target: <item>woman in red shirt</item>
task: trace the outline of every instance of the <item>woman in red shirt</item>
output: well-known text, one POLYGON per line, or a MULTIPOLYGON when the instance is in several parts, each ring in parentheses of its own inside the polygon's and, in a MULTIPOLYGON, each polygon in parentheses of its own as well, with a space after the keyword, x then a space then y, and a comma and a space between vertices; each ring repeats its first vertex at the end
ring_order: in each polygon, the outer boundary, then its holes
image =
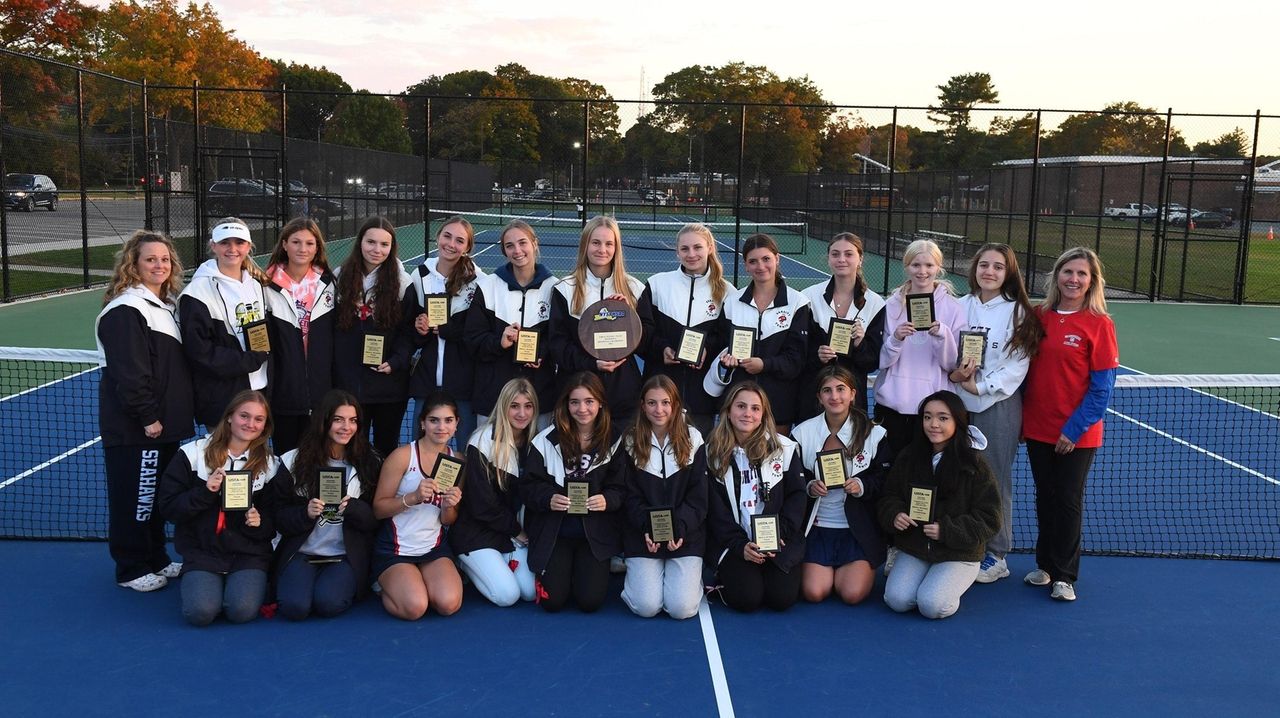
POLYGON ((1100 259, 1093 251, 1079 246, 1065 252, 1057 259, 1044 303, 1035 310, 1046 332, 1027 375, 1024 403, 1023 429, 1036 488, 1036 507, 1039 531, 1036 549, 1037 568, 1026 575, 1024 582, 1033 586, 1051 586, 1051 598, 1074 602, 1081 549, 1081 533, 1084 485, 1092 460, 1103 439, 1103 418, 1111 397, 1119 361, 1114 325, 1107 313, 1100 259))

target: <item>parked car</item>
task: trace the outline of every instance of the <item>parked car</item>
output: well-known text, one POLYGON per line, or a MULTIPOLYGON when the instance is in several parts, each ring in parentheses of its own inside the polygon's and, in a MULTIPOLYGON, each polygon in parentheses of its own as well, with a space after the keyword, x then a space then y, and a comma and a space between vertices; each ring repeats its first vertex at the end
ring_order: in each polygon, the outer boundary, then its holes
MULTIPOLYGON (((1195 227, 1204 229, 1213 228, 1230 228, 1234 223, 1233 219, 1220 212, 1193 210, 1190 216, 1195 227)), ((1170 225, 1177 226, 1187 226, 1187 214, 1183 212, 1171 212, 1167 220, 1170 225)))
POLYGON ((19 209, 30 212, 39 206, 44 206, 50 211, 56 211, 59 197, 56 185, 48 176, 39 174, 9 173, 4 176, 4 205, 6 209, 19 209))
POLYGON ((224 216, 251 217, 275 216, 278 211, 276 193, 260 181, 243 179, 221 180, 210 185, 206 194, 209 214, 224 216))
POLYGON ((669 199, 667 195, 659 190, 650 189, 642 192, 642 197, 645 202, 653 203, 659 205, 666 205, 669 199))
POLYGON ((1151 213, 1151 215, 1143 218, 1143 222, 1150 223, 1154 222, 1157 216, 1163 217, 1166 222, 1170 221, 1170 217, 1180 214, 1185 215, 1188 211, 1187 207, 1178 203, 1170 203, 1162 209, 1158 209, 1151 213))
POLYGON ((1115 220, 1136 219, 1142 219, 1154 216, 1155 212, 1154 208, 1148 205, 1139 203, 1128 203, 1123 205, 1108 207, 1104 209, 1104 216, 1108 217, 1115 220))

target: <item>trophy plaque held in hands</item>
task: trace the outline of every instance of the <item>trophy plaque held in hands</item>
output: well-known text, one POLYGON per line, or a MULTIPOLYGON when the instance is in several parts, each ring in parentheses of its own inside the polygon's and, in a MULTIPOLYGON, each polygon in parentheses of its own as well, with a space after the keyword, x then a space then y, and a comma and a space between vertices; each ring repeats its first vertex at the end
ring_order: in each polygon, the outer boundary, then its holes
POLYGON ((617 361, 627 358, 638 348, 642 335, 642 326, 635 309, 622 300, 605 299, 590 305, 582 313, 578 326, 578 334, 581 345, 588 354, 602 361, 617 361))

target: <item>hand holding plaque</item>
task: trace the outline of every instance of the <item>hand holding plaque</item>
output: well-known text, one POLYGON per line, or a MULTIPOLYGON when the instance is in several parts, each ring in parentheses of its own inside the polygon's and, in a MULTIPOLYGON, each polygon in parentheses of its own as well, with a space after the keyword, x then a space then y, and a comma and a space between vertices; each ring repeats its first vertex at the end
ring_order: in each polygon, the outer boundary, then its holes
POLYGON ((851 354, 854 346, 854 335, 859 322, 832 317, 828 344, 836 354, 847 356, 851 354))
POLYGON ((271 349, 270 339, 266 320, 260 320, 242 325, 244 333, 247 351, 269 353, 271 349))
POLYGON ((464 462, 446 454, 439 454, 430 474, 437 484, 438 490, 443 493, 448 491, 459 483, 464 462))
POLYGON ((246 511, 252 507, 252 483, 250 473, 246 471, 225 471, 221 488, 222 494, 222 511, 246 511))
POLYGON ((578 323, 579 340, 583 349, 590 355, 599 360, 612 362, 627 359, 638 347, 642 337, 642 327, 637 313, 629 303, 622 299, 608 298, 592 304, 584 309, 578 323))
POLYGON ((975 369, 981 369, 985 352, 987 339, 987 331, 961 331, 959 335, 959 366, 963 366, 967 360, 972 360, 975 369))
POLYGON ((907 305, 907 311, 908 321, 912 324, 916 331, 928 331, 932 324, 936 321, 933 294, 929 293, 920 293, 918 294, 907 294, 905 298, 907 305))
POLYGON ((702 360, 706 337, 705 333, 694 329, 686 328, 682 332, 679 349, 675 357, 681 362, 693 366, 698 365, 702 360))
POLYGON ((424 295, 425 307, 425 313, 429 327, 439 327, 448 323, 450 315, 450 296, 447 294, 428 294, 424 295))
POLYGON ((922 525, 933 521, 934 505, 934 496, 935 492, 933 488, 912 485, 908 513, 909 518, 917 523, 922 525))
POLYGON ((589 482, 568 481, 566 484, 566 489, 569 500, 569 505, 566 513, 573 515, 584 515, 588 514, 589 482))
POLYGON ((736 328, 732 330, 730 349, 730 354, 734 357, 740 360, 751 357, 754 350, 754 331, 749 329, 744 329, 736 328))
POLYGON ((381 366, 384 362, 384 357, 386 337, 381 334, 372 333, 364 335, 362 351, 362 361, 363 365, 375 368, 381 366))
POLYGON ((341 503, 345 493, 345 472, 340 469, 320 469, 318 473, 318 498, 324 503, 326 510, 335 511, 341 503))
POLYGON ((658 544, 668 543, 675 540, 673 514, 671 508, 651 508, 648 512, 650 528, 649 534, 651 542, 658 544))
POLYGON ((818 479, 828 488, 843 487, 846 479, 843 453, 839 448, 820 452, 816 455, 815 470, 818 479))
POLYGON ((531 364, 537 363, 541 357, 542 349, 539 330, 518 330, 514 354, 515 362, 531 364))
POLYGON ((760 552, 766 554, 777 553, 780 549, 780 538, 778 528, 778 516, 774 514, 763 514, 751 516, 752 541, 760 552))

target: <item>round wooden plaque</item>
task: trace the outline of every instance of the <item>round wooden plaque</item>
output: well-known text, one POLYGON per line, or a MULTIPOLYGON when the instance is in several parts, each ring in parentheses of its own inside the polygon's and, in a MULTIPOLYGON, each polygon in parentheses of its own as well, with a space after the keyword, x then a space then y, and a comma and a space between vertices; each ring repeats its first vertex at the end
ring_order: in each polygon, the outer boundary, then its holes
POLYGON ((583 312, 579 321, 578 332, 581 345, 588 354, 605 361, 616 361, 628 357, 638 348, 642 335, 642 325, 634 308, 625 301, 606 299, 590 305, 583 312))

